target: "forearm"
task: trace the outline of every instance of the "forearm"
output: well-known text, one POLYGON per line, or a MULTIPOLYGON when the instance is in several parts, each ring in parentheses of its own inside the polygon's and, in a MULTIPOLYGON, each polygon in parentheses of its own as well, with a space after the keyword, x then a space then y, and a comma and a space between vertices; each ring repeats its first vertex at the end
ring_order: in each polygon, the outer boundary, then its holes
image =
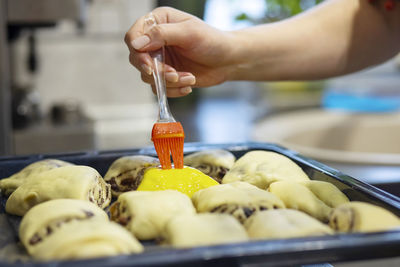
POLYGON ((258 26, 238 31, 233 33, 232 57, 238 59, 232 64, 233 68, 228 76, 229 80, 296 80, 319 79, 346 74, 380 63, 392 57, 400 51, 400 7, 388 12, 382 7, 370 5, 367 0, 331 0, 303 14, 281 22, 258 26))

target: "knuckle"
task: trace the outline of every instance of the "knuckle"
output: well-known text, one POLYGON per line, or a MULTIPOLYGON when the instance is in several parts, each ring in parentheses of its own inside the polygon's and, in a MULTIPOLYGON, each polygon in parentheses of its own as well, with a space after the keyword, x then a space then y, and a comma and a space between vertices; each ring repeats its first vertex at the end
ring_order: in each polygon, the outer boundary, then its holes
POLYGON ((156 25, 152 27, 149 32, 150 38, 152 39, 153 43, 157 43, 159 45, 165 45, 166 43, 165 32, 162 25, 156 25))
POLYGON ((173 9, 170 7, 164 6, 160 6, 162 7, 158 7, 153 10, 154 13, 160 14, 165 13, 173 9))
POLYGON ((163 31, 161 26, 158 24, 156 25, 154 25, 150 30, 150 31, 153 36, 158 36, 156 37, 162 36, 163 31))

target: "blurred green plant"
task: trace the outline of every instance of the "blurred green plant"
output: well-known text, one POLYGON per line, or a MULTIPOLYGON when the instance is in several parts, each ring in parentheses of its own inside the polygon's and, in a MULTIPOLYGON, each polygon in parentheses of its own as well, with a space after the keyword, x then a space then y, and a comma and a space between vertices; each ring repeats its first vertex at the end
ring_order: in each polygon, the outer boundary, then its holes
POLYGON ((235 20, 244 21, 249 21, 254 24, 273 22, 281 20, 293 16, 302 12, 307 9, 316 5, 322 2, 324 0, 265 0, 266 4, 265 16, 261 18, 253 18, 246 13, 242 13, 237 16, 235 20))

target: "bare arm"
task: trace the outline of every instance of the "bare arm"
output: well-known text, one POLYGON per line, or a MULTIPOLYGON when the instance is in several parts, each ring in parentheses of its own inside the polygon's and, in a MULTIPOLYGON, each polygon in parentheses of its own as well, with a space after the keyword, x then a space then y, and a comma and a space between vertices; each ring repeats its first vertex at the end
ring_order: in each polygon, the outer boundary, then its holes
POLYGON ((320 79, 350 73, 385 61, 400 52, 400 6, 389 12, 379 5, 376 6, 369 4, 367 0, 331 0, 303 14, 281 22, 254 27, 235 32, 236 44, 233 56, 238 60, 228 79, 237 80, 293 80, 320 79))
POLYGON ((400 52, 400 4, 393 11, 386 11, 381 4, 372 5, 366 0, 327 0, 322 4, 295 17, 280 22, 252 27, 243 30, 228 32, 221 31, 210 26, 193 16, 171 8, 157 8, 153 12, 159 23, 148 32, 143 32, 143 16, 127 32, 125 40, 130 51, 130 62, 141 72, 143 81, 152 84, 150 51, 166 46, 167 80, 167 92, 170 97, 178 97, 190 93, 192 87, 202 87, 214 85, 229 80, 300 80, 319 79, 346 74, 381 63, 400 52))

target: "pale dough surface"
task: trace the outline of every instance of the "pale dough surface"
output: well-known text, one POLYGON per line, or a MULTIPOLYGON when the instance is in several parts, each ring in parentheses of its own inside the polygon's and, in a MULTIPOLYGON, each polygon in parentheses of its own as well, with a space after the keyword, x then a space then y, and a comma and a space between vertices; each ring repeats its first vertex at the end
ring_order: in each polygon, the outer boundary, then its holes
POLYGON ((231 169, 224 177, 222 183, 230 183, 236 181, 244 181, 254 185, 262 189, 267 189, 270 184, 276 181, 306 181, 310 179, 299 166, 290 159, 278 153, 266 151, 252 151, 247 153, 236 161, 231 169))
POLYGON ((24 168, 20 171, 7 178, 1 179, 0 182, 0 189, 2 193, 8 196, 20 186, 30 179, 45 171, 46 171, 64 166, 69 166, 74 164, 60 160, 54 159, 46 159, 44 160, 38 161, 30 164, 24 168))
POLYGON ((34 252, 33 257, 39 260, 50 260, 81 259, 121 255, 122 254, 139 253, 143 251, 143 246, 125 229, 119 225, 114 223, 101 220, 93 219, 94 220, 75 221, 62 225, 59 230, 37 245, 34 252))
POLYGON ((316 196, 316 197, 322 201, 328 206, 332 208, 334 208, 344 203, 350 202, 346 195, 342 192, 334 185, 328 182, 312 180, 309 181, 305 181, 300 183, 304 185, 316 196))
POLYGON ((220 214, 202 213, 204 214, 186 215, 182 215, 175 217, 169 221, 166 227, 165 236, 167 243, 175 247, 188 247, 212 245, 242 242, 249 240, 247 234, 244 228, 235 218, 230 215, 224 214, 220 214))
POLYGON ((248 183, 239 181, 230 183, 213 186, 199 191, 193 195, 192 200, 198 212, 208 212, 227 213, 232 215, 240 221, 244 221, 248 217, 254 212, 261 210, 285 208, 283 201, 273 194, 248 183))
POLYGON ((6 212, 21 216, 25 214, 29 209, 38 204, 53 199, 66 198, 88 200, 95 203, 102 208, 108 206, 111 200, 111 193, 109 189, 109 185, 106 185, 99 173, 93 168, 86 166, 66 166, 50 170, 33 177, 14 191, 6 202, 6 212))
POLYGON ((227 168, 231 168, 233 165, 235 161, 235 156, 230 152, 225 150, 219 149, 208 149, 210 150, 206 150, 193 153, 185 156, 184 158, 184 162, 190 166, 194 165, 207 164, 224 167, 227 168))
POLYGON ((245 227, 250 238, 253 239, 273 239, 290 238, 311 236, 320 235, 333 234, 333 230, 326 225, 306 214, 297 210, 287 209, 283 209, 279 210, 271 210, 258 212, 251 216, 245 223, 245 227))
POLYGON ((37 205, 28 211, 22 219, 19 229, 19 237, 21 241, 31 255, 35 246, 57 231, 63 224, 68 223, 75 220, 79 221, 84 220, 89 220, 94 218, 103 220, 104 221, 109 221, 108 216, 105 211, 104 211, 95 204, 88 201, 73 199, 55 199, 37 205), (38 242, 35 245, 34 242, 38 242))
POLYGON ((394 229, 400 229, 400 218, 384 208, 364 202, 353 201, 351 202, 345 203, 335 208, 330 217, 330 226, 334 229, 343 232, 369 232, 382 231, 394 229))
POLYGON ((223 184, 214 186, 201 190, 197 192, 193 195, 192 200, 195 205, 196 209, 200 212, 207 212, 219 205, 230 203, 235 204, 241 204, 245 205, 252 204, 262 205, 264 204, 268 207, 273 208, 272 205, 276 205, 276 208, 285 208, 284 203, 277 197, 271 193, 261 189, 248 183, 239 181, 228 184, 223 184))
POLYGON ((140 240, 147 240, 157 238, 161 235, 165 225, 171 218, 183 214, 195 214, 195 209, 189 197, 186 195, 175 190, 164 190, 162 191, 134 191, 121 194, 116 202, 111 206, 111 219, 122 224, 140 240))
POLYGON ((332 208, 331 208, 318 198, 305 186, 296 182, 282 181, 272 183, 267 190, 272 193, 278 197, 284 202, 286 207, 288 208, 302 211, 319 220, 326 223, 329 219, 329 213, 331 212, 332 208))

